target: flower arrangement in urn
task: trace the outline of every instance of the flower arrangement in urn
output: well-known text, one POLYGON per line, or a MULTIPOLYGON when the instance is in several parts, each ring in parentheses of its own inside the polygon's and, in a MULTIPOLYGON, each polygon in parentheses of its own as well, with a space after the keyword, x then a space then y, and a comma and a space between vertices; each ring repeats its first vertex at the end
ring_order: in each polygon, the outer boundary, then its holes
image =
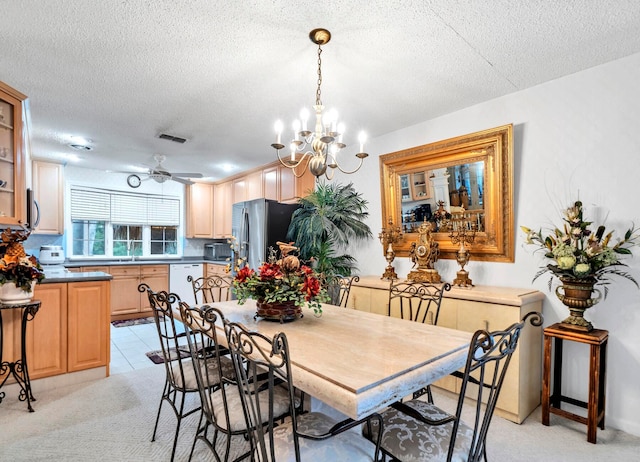
POLYGON ((286 243, 278 242, 280 255, 271 247, 269 257, 256 271, 246 266, 238 270, 233 280, 233 290, 240 304, 244 303, 249 298, 257 300, 258 316, 268 319, 291 320, 301 316, 301 307, 305 305, 313 309, 315 314, 322 314, 321 303, 329 301, 327 290, 321 287, 319 277, 310 266, 301 263, 299 257, 290 253, 298 249, 291 243, 286 243), (284 305, 290 307, 286 313, 282 315, 271 312, 269 307, 275 305, 284 305))
POLYGON ((12 231, 9 227, 0 234, 0 285, 12 283, 23 291, 28 292, 32 289, 32 285, 34 281, 39 282, 45 278, 44 273, 36 257, 27 255, 24 249, 22 242, 28 238, 30 232, 26 230, 20 230, 12 231))
POLYGON ((550 272, 549 289, 554 276, 559 278, 563 285, 555 290, 561 301, 569 307, 572 315, 563 322, 567 324, 573 324, 587 331, 592 329, 592 325, 582 319, 582 312, 599 301, 600 293, 594 286, 603 286, 605 298, 608 292, 608 286, 611 282, 610 276, 617 276, 627 279, 640 288, 637 281, 629 274, 620 268, 627 266, 619 260, 621 256, 632 255, 630 248, 639 244, 640 235, 639 231, 633 226, 625 232, 622 239, 612 242, 614 231, 607 232, 605 226, 600 225, 594 232, 591 228, 592 222, 586 221, 583 215, 583 205, 581 201, 577 201, 564 211, 562 229, 556 228, 547 235, 543 235, 542 231, 534 231, 524 226, 520 227, 526 234, 526 243, 539 246, 551 262, 540 269, 533 279, 534 281, 543 274, 550 272), (593 291, 599 294, 594 298, 590 298, 593 291))

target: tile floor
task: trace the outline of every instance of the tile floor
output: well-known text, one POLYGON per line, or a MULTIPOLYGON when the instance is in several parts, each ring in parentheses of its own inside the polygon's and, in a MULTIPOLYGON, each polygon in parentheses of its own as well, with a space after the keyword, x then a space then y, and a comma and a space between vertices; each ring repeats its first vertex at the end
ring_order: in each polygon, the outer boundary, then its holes
POLYGON ((124 327, 115 327, 111 324, 111 351, 110 374, 117 374, 143 368, 157 366, 146 355, 147 352, 160 349, 160 344, 156 328, 155 323, 150 323, 124 327))

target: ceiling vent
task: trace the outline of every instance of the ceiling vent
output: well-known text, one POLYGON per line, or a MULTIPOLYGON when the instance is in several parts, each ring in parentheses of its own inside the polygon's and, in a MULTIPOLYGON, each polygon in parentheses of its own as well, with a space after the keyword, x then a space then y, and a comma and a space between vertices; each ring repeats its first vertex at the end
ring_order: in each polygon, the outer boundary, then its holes
POLYGON ((163 133, 159 135, 160 140, 161 139, 168 140, 182 144, 186 142, 188 140, 185 138, 183 138, 163 133))

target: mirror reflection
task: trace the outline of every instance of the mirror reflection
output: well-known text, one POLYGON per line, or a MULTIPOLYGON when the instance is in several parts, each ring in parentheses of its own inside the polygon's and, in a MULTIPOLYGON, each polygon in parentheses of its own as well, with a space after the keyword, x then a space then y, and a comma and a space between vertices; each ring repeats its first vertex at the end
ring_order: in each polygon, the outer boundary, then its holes
POLYGON ((484 160, 432 170, 422 170, 403 174, 399 176, 400 186, 402 228, 404 233, 415 233, 423 221, 433 222, 435 232, 445 232, 439 228, 443 225, 434 212, 439 208, 449 212, 457 218, 463 218, 468 222, 475 223, 479 232, 484 232, 485 227, 484 212, 484 160), (444 186, 448 193, 438 201, 435 197, 434 188, 435 183, 444 186))

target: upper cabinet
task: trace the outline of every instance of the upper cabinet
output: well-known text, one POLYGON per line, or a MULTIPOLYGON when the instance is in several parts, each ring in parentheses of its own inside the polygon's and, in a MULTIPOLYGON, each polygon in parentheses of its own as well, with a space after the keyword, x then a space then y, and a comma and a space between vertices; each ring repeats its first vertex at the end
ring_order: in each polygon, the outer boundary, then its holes
POLYGON ((214 206, 214 185, 207 183, 195 183, 186 187, 186 227, 185 236, 188 238, 214 238, 213 222, 214 206))
POLYGON ((232 221, 232 186, 231 182, 225 182, 214 185, 214 208, 213 212, 214 224, 214 237, 218 238, 231 237, 232 221))
POLYGON ((298 201, 298 199, 307 195, 315 188, 315 178, 307 169, 301 177, 296 177, 293 170, 283 166, 279 166, 280 188, 279 186, 280 195, 278 199, 280 202, 287 203, 294 203, 298 201))
POLYGON ((25 156, 23 138, 24 134, 23 127, 23 105, 27 97, 21 93, 0 81, 0 225, 17 225, 26 221, 25 188, 24 168, 25 156))
POLYGON ((64 234, 64 181, 63 166, 59 164, 37 161, 33 161, 32 166, 34 197, 37 215, 34 219, 34 233, 41 234, 64 234))

